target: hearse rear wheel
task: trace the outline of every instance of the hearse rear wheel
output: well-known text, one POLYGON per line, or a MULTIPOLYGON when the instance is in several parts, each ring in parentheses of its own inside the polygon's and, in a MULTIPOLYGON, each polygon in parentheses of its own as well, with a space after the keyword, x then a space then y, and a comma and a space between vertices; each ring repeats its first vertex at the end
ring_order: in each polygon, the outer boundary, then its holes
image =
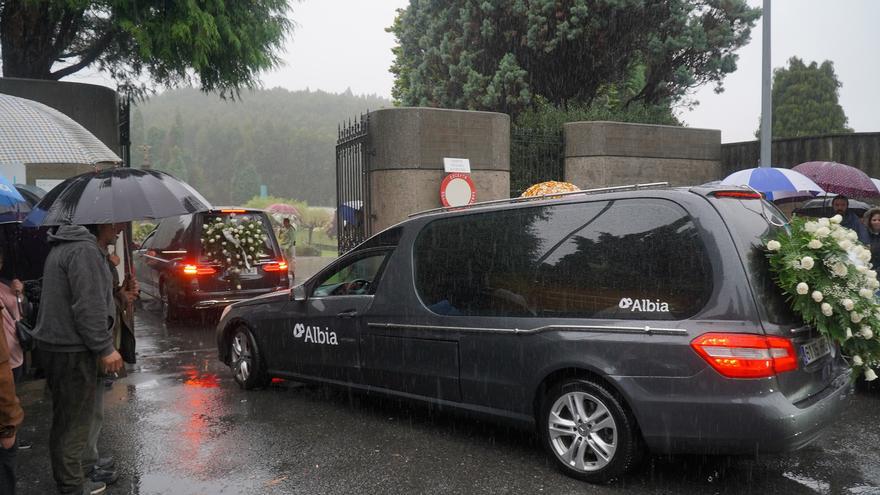
POLYGON ((163 320, 168 323, 173 323, 179 321, 181 318, 181 309, 177 304, 175 299, 169 294, 166 282, 164 280, 160 282, 159 290, 162 313, 163 320))
POLYGON ((590 380, 575 379, 563 382, 551 388, 545 397, 540 412, 540 430, 542 441, 558 468, 566 475, 589 482, 604 482, 623 474, 638 464, 644 450, 634 417, 618 398, 603 386, 590 380))

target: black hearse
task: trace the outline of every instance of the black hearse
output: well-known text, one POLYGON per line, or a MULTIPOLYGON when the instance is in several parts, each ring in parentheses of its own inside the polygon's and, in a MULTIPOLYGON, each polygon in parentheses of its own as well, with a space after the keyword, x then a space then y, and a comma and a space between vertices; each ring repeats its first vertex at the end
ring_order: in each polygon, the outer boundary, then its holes
POLYGON ((606 480, 632 468, 647 449, 657 453, 754 453, 797 449, 812 442, 840 413, 850 389, 848 371, 837 349, 793 315, 770 279, 761 240, 786 224, 783 214, 752 190, 723 188, 651 188, 631 187, 569 194, 555 199, 517 200, 418 215, 367 240, 302 285, 227 307, 217 328, 218 355, 244 389, 263 386, 273 377, 330 384, 424 401, 512 420, 536 429, 551 457, 566 474, 590 481, 606 480))

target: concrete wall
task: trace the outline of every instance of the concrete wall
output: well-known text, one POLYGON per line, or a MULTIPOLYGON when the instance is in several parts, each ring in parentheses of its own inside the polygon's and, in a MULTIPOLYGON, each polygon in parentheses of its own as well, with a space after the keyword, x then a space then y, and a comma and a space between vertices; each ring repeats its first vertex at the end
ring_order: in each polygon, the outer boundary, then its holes
POLYGON ((697 129, 683 127, 611 122, 573 122, 564 125, 565 154, 565 180, 585 189, 610 186, 666 181, 673 185, 694 185, 721 178, 721 135, 719 130, 697 129))
POLYGON ((373 216, 373 234, 407 218, 410 214, 440 206, 440 184, 444 176, 443 157, 469 158, 471 167, 471 177, 477 189, 477 202, 509 197, 510 120, 508 115, 496 113, 426 108, 388 108, 370 113, 370 133, 373 152, 370 179, 371 209, 373 216))
MULTIPOLYGON (((121 155, 118 126, 117 93, 112 89, 102 86, 78 83, 11 78, 0 78, 0 93, 16 96, 40 102, 57 110, 72 118, 97 137, 114 152, 121 155)), ((27 183, 33 185, 37 179, 62 179, 93 169, 67 165, 27 165, 27 183)))
MULTIPOLYGON (((880 133, 851 133, 845 134, 779 139, 773 140, 771 152, 773 166, 790 168, 806 161, 834 161, 847 164, 859 168, 872 177, 880 177, 880 133)), ((722 144, 722 156, 723 172, 725 176, 735 171, 758 166, 760 155, 760 141, 749 141, 746 142, 722 144)))

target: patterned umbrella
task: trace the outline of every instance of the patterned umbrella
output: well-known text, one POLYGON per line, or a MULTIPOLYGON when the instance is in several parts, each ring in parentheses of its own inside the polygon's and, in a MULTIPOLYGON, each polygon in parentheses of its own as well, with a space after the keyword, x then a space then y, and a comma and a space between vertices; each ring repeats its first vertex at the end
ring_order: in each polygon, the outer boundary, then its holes
POLYGON ((266 207, 266 211, 283 216, 291 216, 300 219, 300 212, 295 206, 283 203, 275 203, 266 207))
POLYGON ((880 197, 880 192, 871 180, 869 176, 857 168, 836 162, 826 162, 815 161, 802 163, 792 168, 810 178, 828 192, 845 195, 851 197, 880 197))
POLYGON ((734 172, 721 181, 721 185, 738 185, 749 186, 765 194, 770 201, 775 200, 803 196, 813 196, 825 192, 822 188, 803 174, 784 168, 760 167, 734 172))
POLYGON ((118 163, 122 160, 97 138, 79 124, 59 111, 34 101, 0 93, 0 163, 81 164, 118 163))

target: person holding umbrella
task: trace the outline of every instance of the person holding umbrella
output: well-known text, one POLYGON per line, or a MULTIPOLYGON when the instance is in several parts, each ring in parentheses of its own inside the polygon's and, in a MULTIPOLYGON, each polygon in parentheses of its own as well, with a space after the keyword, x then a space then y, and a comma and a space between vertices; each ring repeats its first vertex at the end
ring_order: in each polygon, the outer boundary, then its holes
POLYGON ((279 230, 278 240, 287 258, 288 263, 289 279, 292 286, 293 284, 295 275, 296 261, 296 229, 293 225, 288 217, 284 217, 283 220, 282 225, 279 230))
POLYGON ((832 207, 836 215, 841 215, 842 219, 841 225, 854 231, 857 233, 859 241, 866 245, 870 245, 871 241, 869 237, 868 232, 865 226, 860 220, 859 216, 849 210, 849 198, 841 194, 835 197, 832 202, 832 207))
MULTIPOLYGON (((106 483, 87 478, 83 471, 89 435, 99 411, 96 407, 99 368, 110 375, 123 368, 123 358, 114 346, 113 329, 117 313, 114 300, 113 279, 109 268, 106 247, 117 238, 120 223, 192 213, 212 207, 199 193, 186 184, 160 171, 115 168, 83 174, 69 179, 54 188, 33 208, 24 225, 55 225, 60 226, 50 237, 52 248, 45 262, 40 314, 33 334, 44 357, 44 365, 53 403, 53 418, 50 436, 50 453, 53 475, 61 493, 102 493, 106 483)), ((115 481, 116 477, 111 475, 106 481, 115 481)))
POLYGON ((50 436, 50 454, 54 479, 61 493, 100 493, 106 485, 87 480, 83 472, 82 460, 94 417, 99 367, 106 373, 115 373, 123 367, 122 357, 114 347, 111 331, 115 315, 111 274, 107 268, 106 255, 99 246, 111 242, 117 235, 112 224, 85 226, 64 224, 48 237, 52 248, 45 264, 41 298, 41 309, 33 335, 39 346, 53 405, 53 418, 50 436))

